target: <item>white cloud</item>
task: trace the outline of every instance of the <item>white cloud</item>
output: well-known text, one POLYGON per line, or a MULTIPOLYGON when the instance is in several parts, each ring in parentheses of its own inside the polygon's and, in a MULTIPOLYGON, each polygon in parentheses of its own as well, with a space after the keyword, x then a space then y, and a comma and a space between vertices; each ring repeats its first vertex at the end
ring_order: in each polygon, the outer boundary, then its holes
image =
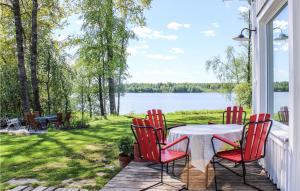
POLYGON ((221 27, 220 26, 217 22, 213 22, 212 24, 211 22, 212 27, 217 28, 221 27))
POLYGON ((201 32, 204 36, 208 37, 212 37, 216 36, 216 34, 214 30, 206 30, 201 32))
POLYGON ((153 30, 147 27, 143 26, 144 27, 135 27, 132 29, 133 31, 138 37, 146 39, 161 39, 172 40, 176 40, 178 37, 175 35, 165 35, 160 31, 153 30))
POLYGON ((181 54, 185 52, 181 49, 179 48, 178 48, 170 48, 172 49, 168 52, 176 54, 181 54))
MULTIPOLYGON (((286 30, 288 27, 288 21, 284 20, 276 20, 274 21, 273 22, 273 28, 280 28, 282 30, 286 30)), ((280 32, 280 30, 275 30, 276 32, 280 32)))
POLYGON ((179 30, 181 28, 189 28, 192 26, 189 24, 185 24, 174 22, 170 22, 167 26, 168 29, 177 30, 179 30))
POLYGON ((167 55, 159 54, 148 54, 147 57, 153 59, 157 60, 166 61, 174 60, 175 58, 176 57, 167 55))
POLYGON ((288 51, 288 42, 276 42, 275 40, 274 44, 276 47, 275 46, 274 51, 284 51, 284 52, 288 51))
POLYGON ((225 5, 225 7, 229 8, 230 7, 231 7, 232 0, 223 0, 223 1, 225 5))
POLYGON ((247 6, 240 6, 238 9, 240 13, 245 13, 249 11, 249 7, 247 6))
POLYGON ((141 44, 141 45, 134 46, 132 47, 128 47, 127 49, 127 53, 131 55, 135 55, 139 53, 143 54, 147 52, 143 50, 148 49, 149 49, 149 45, 145 44, 141 44))

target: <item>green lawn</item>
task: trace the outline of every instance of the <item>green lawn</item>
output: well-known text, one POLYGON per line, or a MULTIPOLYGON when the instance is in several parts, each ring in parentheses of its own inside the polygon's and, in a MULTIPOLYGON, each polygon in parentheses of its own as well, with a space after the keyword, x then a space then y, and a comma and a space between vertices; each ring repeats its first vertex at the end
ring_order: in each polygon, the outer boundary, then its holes
MULTIPOLYGON (((1 149, 0 147, 1 156, 0 160, 1 164, 1 181, 0 190, 4 190, 10 187, 5 182, 13 178, 22 178, 26 177, 35 178, 43 182, 42 184, 46 186, 52 186, 75 187, 71 182, 84 183, 81 187, 94 190, 99 189, 116 174, 119 170, 117 158, 118 154, 116 143, 121 136, 131 134, 130 126, 131 118, 127 116, 122 116, 118 117, 108 117, 108 120, 92 119, 89 123, 90 127, 86 129, 81 129, 64 131, 60 130, 50 130, 47 134, 24 136, 20 136, 0 135, 1 143, 1 149), (65 183, 67 179, 70 183, 65 183)), ((210 120, 216 122, 221 122, 222 115, 221 111, 192 111, 190 112, 179 112, 167 114, 166 117, 170 124, 187 123, 185 124, 206 123, 210 120)), ((138 117, 145 117, 141 115, 138 117)), ((37 186, 38 184, 32 185, 37 186)))

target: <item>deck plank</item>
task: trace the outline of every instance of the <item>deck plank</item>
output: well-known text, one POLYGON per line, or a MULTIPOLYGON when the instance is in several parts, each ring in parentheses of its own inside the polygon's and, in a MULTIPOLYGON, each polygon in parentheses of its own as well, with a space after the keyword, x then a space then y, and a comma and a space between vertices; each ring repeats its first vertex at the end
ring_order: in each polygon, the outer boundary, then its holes
POLYGON ((14 188, 8 191, 21 191, 28 187, 29 186, 18 186, 14 188))
POLYGON ((43 186, 39 186, 37 187, 32 191, 43 191, 47 189, 48 188, 43 186))
MULTIPOLYGON (((159 166, 154 166, 148 167, 149 163, 136 162, 132 162, 105 185, 100 191, 137 191, 152 185, 160 181, 160 175, 159 166)), ((187 168, 184 163, 184 161, 177 161, 174 170, 175 175, 171 175, 171 168, 169 168, 169 175, 165 171, 163 175, 165 185, 164 183, 151 188, 152 191, 168 191, 177 190, 183 187, 186 182, 187 168)), ((216 165, 217 172, 218 188, 226 191, 233 190, 250 191, 254 189, 242 183, 242 178, 238 176, 218 165, 216 165)), ((272 184, 260 166, 255 162, 246 165, 247 173, 247 182, 256 186, 264 190, 273 191, 277 190, 274 184, 272 184)), ((190 172, 189 190, 215 190, 214 183, 214 172, 212 167, 210 165, 208 176, 208 188, 205 188, 205 174, 193 167, 190 168, 190 172)), ((240 173, 242 172, 241 167, 237 167, 233 169, 240 173)), ((230 164, 227 164, 231 167, 234 167, 230 164)))

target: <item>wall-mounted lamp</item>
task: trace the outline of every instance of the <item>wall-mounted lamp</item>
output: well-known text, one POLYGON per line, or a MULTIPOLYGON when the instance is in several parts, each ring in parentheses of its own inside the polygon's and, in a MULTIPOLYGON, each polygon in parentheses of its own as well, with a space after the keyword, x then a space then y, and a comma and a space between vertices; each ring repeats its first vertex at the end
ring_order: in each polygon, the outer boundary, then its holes
POLYGON ((252 32, 256 32, 256 27, 255 29, 243 28, 241 31, 240 35, 238 35, 238 36, 233 38, 233 40, 240 41, 249 41, 249 38, 251 38, 251 34, 252 32), (245 37, 243 33, 246 29, 247 30, 249 31, 249 37, 245 37))
POLYGON ((272 29, 274 30, 279 29, 280 31, 280 33, 277 38, 274 38, 275 41, 280 41, 287 40, 288 39, 288 35, 284 33, 282 29, 280 27, 276 27, 272 29))

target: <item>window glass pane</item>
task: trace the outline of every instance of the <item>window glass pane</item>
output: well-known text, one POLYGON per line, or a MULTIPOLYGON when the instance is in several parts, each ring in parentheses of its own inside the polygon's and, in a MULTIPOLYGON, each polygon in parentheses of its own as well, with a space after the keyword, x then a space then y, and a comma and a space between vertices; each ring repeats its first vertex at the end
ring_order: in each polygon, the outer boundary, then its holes
POLYGON ((282 8, 269 24, 269 30, 272 38, 270 38, 270 47, 271 49, 269 59, 270 57, 269 64, 269 87, 269 99, 272 101, 269 101, 269 112, 273 113, 273 118, 283 123, 288 124, 289 118, 288 106, 289 94, 289 70, 288 47, 288 7, 287 5, 282 8))

